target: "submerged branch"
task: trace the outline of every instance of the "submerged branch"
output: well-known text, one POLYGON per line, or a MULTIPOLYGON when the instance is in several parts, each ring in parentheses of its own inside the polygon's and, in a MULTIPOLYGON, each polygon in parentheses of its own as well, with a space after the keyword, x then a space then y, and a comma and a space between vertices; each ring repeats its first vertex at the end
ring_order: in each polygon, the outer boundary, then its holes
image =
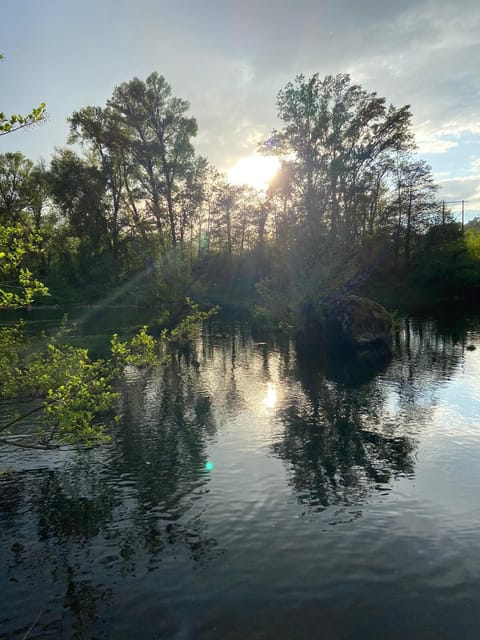
POLYGON ((39 611, 34 621, 23 637, 22 640, 27 640, 37 623, 41 616, 43 612, 41 611, 39 611))
POLYGON ((60 448, 56 445, 45 445, 25 444, 12 440, 4 438, 0 438, 0 444, 8 445, 13 446, 20 448, 26 449, 41 450, 45 451, 46 450, 51 450, 60 448))
POLYGON ((1 432, 5 431, 21 421, 26 418, 35 413, 44 409, 45 408, 45 404, 41 404, 43 405, 38 406, 26 413, 16 418, 0 428, 0 432, 1 432))
POLYGON ((34 401, 39 399, 33 396, 29 396, 27 397, 18 397, 10 398, 4 401, 0 402, 0 407, 4 407, 13 406, 20 403, 30 403, 34 401))

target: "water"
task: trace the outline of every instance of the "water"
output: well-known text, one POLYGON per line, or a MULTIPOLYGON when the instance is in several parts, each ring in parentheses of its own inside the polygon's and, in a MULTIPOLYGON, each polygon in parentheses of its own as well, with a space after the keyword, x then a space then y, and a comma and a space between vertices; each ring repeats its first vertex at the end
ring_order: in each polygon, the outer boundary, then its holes
POLYGON ((123 416, 110 445, 87 452, 35 453, 0 448, 0 508, 0 638, 22 639, 36 619, 29 638, 208 639, 261 639, 480 638, 480 502, 478 491, 480 484, 480 350, 468 351, 467 345, 480 346, 480 322, 466 318, 456 321, 407 321, 398 332, 391 360, 385 354, 299 353, 286 337, 253 337, 245 323, 216 325, 205 331, 193 352, 149 373, 129 372, 119 410, 123 416))

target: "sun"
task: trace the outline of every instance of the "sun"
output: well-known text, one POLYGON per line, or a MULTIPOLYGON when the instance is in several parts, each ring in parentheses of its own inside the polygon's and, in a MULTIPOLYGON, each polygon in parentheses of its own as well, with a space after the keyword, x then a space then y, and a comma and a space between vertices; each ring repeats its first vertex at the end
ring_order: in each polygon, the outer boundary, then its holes
POLYGON ((229 182, 235 185, 246 185, 260 191, 267 191, 270 182, 277 172, 280 167, 280 163, 278 159, 270 156, 254 155, 242 158, 230 169, 227 172, 229 182))

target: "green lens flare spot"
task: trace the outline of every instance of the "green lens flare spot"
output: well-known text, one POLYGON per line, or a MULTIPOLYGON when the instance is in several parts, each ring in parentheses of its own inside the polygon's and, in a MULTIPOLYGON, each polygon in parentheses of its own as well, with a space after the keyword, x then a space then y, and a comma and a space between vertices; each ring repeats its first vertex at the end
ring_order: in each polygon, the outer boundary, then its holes
POLYGON ((212 471, 214 469, 214 465, 213 462, 208 461, 205 465, 205 470, 208 471, 212 471))

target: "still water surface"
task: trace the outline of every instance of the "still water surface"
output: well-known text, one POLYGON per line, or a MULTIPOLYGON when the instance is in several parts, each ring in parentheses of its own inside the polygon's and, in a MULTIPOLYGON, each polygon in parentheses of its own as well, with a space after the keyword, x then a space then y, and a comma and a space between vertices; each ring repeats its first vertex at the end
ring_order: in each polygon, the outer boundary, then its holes
POLYGON ((0 639, 21 639, 38 616, 29 638, 203 639, 454 639, 480 638, 480 322, 465 317, 459 321, 407 320, 396 336, 393 357, 314 352, 298 354, 288 338, 253 336, 245 323, 222 323, 205 330, 192 355, 181 355, 168 365, 147 373, 129 372, 119 410, 123 416, 110 445, 87 452, 60 452, 48 455, 0 448, 0 497, 0 639))

